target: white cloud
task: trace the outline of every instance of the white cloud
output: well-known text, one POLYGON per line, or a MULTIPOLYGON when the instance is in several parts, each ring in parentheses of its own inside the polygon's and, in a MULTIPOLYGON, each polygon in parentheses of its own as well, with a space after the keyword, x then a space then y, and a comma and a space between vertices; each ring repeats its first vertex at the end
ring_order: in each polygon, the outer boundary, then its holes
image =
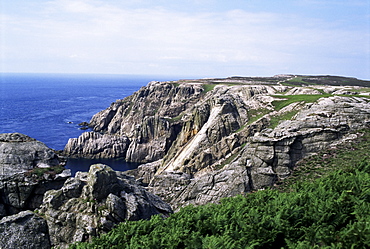
MULTIPOLYGON (((4 54, 5 60, 23 61, 23 71, 27 63, 33 71, 48 70, 63 72, 80 72, 170 74, 202 74, 212 75, 249 74, 248 68, 255 70, 256 74, 276 73, 287 72, 279 70, 293 70, 300 64, 315 62, 318 66, 312 66, 312 70, 319 69, 325 61, 336 62, 329 58, 321 58, 322 63, 315 61, 315 57, 330 56, 334 55, 343 57, 363 53, 363 46, 369 39, 369 35, 347 30, 322 20, 302 18, 297 15, 285 15, 273 13, 254 13, 243 10, 236 10, 221 12, 207 12, 193 13, 173 11, 163 8, 132 9, 110 5, 103 1, 91 0, 57 0, 49 2, 37 14, 28 17, 16 16, 6 16, 3 20, 6 36, 2 44, 7 50, 4 54), (247 71, 237 72, 243 69, 247 71)), ((8 63, 7 68, 11 71, 17 70, 22 64, 8 63)))

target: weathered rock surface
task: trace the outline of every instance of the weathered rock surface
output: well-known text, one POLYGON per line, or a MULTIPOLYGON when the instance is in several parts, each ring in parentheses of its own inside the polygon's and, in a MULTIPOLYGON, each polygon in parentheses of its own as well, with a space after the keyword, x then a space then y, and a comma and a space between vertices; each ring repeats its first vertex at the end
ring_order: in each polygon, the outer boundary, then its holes
MULTIPOLYGON (((54 151, 42 143, 25 135, 18 133, 5 133, 0 135, 0 167, 1 171, 0 178, 0 218, 8 215, 12 215, 25 210, 33 210, 41 205, 44 193, 48 190, 60 188, 64 182, 71 174, 69 170, 65 170, 61 173, 56 172, 48 169, 59 165, 61 161, 54 151)), ((58 171, 64 168, 59 166, 58 171)))
POLYGON ((168 84, 157 82, 151 82, 147 87, 143 87, 137 92, 132 95, 114 103, 107 109, 100 112, 93 117, 90 124, 94 131, 84 135, 77 139, 70 139, 64 150, 67 156, 72 157, 108 158, 125 157, 126 161, 139 162, 149 162, 157 160, 163 157, 175 138, 180 128, 172 119, 178 117, 180 113, 189 108, 197 102, 203 89, 200 85, 182 85, 168 84), (103 136, 100 135, 101 132, 105 132, 103 136))
POLYGON ((49 167, 58 165, 61 163, 58 157, 53 150, 49 148, 43 143, 23 134, 17 133, 2 133, 0 136, 0 178, 5 176, 9 176, 17 173, 24 172, 31 170, 38 167, 49 167))
POLYGON ((0 218, 4 216, 15 214, 21 211, 28 210, 33 210, 37 208, 41 205, 44 195, 46 191, 54 189, 58 189, 63 186, 64 182, 67 178, 71 176, 70 170, 65 170, 64 173, 53 176, 48 175, 47 179, 38 177, 39 176, 23 174, 22 173, 11 176, 7 178, 3 178, 0 182, 0 218))
POLYGON ((70 243, 78 241, 86 241, 102 232, 107 232, 120 222, 131 220, 147 219, 156 214, 160 214, 166 216, 172 212, 171 207, 156 196, 148 192, 136 182, 134 178, 126 175, 122 173, 113 171, 110 167, 102 164, 96 164, 91 166, 88 173, 78 172, 74 178, 69 178, 61 189, 46 192, 42 205, 38 212, 42 214, 48 222, 50 236, 53 246, 65 247, 70 243))
MULTIPOLYGON (((370 106, 369 99, 363 96, 369 92, 369 88, 346 86, 341 86, 346 79, 342 77, 307 77, 287 75, 281 75, 271 78, 250 78, 236 77, 225 79, 210 79, 160 83, 151 83, 131 96, 112 104, 109 108, 95 115, 90 122, 90 126, 97 132, 110 136, 124 138, 127 143, 121 154, 128 161, 148 163, 128 173, 138 178, 152 191, 167 201, 175 208, 192 203, 197 205, 209 202, 216 202, 221 198, 270 186, 290 175, 297 161, 320 150, 337 141, 350 132, 370 127, 370 106), (285 96, 301 95, 287 102, 284 108, 277 108, 277 102, 286 100, 285 96), (320 84, 326 80, 335 86, 309 85, 309 83, 320 84), (314 98, 305 98, 312 94, 314 98), (301 85, 295 87, 290 84, 301 85)), ((69 141, 64 152, 71 156, 80 156, 87 153, 78 153, 76 148, 97 148, 97 139, 86 141, 80 138, 69 141)), ((105 143, 106 155, 116 155, 114 143, 105 143)), ((370 86, 369 82, 347 79, 350 82, 358 82, 362 86, 370 86)))
POLYGON ((46 221, 42 218, 30 211, 24 211, 15 215, 9 216, 4 218, 0 220, 0 248, 13 249, 17 249, 21 248, 28 249, 47 249, 51 247, 50 239, 48 233, 48 229, 46 221))

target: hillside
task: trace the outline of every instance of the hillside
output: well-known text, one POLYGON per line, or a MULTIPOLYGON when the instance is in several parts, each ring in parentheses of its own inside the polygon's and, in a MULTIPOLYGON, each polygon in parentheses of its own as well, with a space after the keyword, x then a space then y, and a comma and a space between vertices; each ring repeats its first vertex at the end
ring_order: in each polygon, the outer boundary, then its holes
POLYGON ((370 150, 370 130, 360 132, 359 136, 349 143, 339 145, 335 148, 323 151, 302 161, 293 175, 277 187, 270 189, 224 199, 218 205, 212 204, 197 207, 189 206, 165 219, 155 215, 149 220, 123 223, 109 233, 93 240, 92 244, 84 243, 72 245, 71 248, 283 248, 368 248, 370 244, 370 159, 368 151, 370 150))
POLYGON ((140 180, 151 191, 170 203, 174 209, 191 204, 200 205, 212 202, 216 203, 222 198, 269 187, 283 180, 291 175, 296 163, 305 157, 316 153, 336 142, 345 139, 350 132, 370 127, 370 82, 349 78, 334 76, 316 76, 279 75, 272 77, 233 77, 222 79, 183 80, 167 82, 151 82, 132 95, 112 103, 110 107, 94 115, 88 124, 93 131, 87 132, 76 139, 70 139, 63 152, 70 157, 111 158, 123 158, 127 161, 144 163, 138 169, 128 173, 140 180))

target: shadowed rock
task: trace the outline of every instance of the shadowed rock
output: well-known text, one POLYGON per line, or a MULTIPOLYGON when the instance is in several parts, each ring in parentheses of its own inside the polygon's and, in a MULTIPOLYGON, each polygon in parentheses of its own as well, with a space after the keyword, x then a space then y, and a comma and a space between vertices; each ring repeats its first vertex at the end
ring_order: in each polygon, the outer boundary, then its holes
POLYGON ((159 214, 166 216, 172 213, 172 208, 158 197, 148 192, 131 177, 119 172, 114 171, 108 166, 101 164, 96 164, 91 166, 88 173, 78 172, 74 178, 69 178, 61 189, 48 191, 45 195, 42 206, 38 211, 43 214, 48 223, 51 240, 54 246, 66 247, 70 243, 78 241, 88 241, 91 237, 110 230, 117 224, 124 221, 129 220, 149 219, 152 215, 159 214))
POLYGON ((15 215, 9 216, 4 218, 0 220, 0 248, 13 249, 25 248, 34 249, 46 249, 51 248, 51 245, 48 233, 48 229, 46 221, 42 218, 30 211, 24 211, 15 215))

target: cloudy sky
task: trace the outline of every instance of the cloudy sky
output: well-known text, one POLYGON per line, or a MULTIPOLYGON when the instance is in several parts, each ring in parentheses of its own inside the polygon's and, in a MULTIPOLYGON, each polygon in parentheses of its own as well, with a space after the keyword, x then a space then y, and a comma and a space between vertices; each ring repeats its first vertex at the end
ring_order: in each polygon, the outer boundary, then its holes
POLYGON ((180 1, 168 0, 18 0, 0 0, 0 72, 63 73, 96 73, 194 76, 201 77, 223 77, 235 75, 254 76, 269 76, 282 73, 303 74, 331 74, 370 79, 370 0, 184 0, 180 1))

